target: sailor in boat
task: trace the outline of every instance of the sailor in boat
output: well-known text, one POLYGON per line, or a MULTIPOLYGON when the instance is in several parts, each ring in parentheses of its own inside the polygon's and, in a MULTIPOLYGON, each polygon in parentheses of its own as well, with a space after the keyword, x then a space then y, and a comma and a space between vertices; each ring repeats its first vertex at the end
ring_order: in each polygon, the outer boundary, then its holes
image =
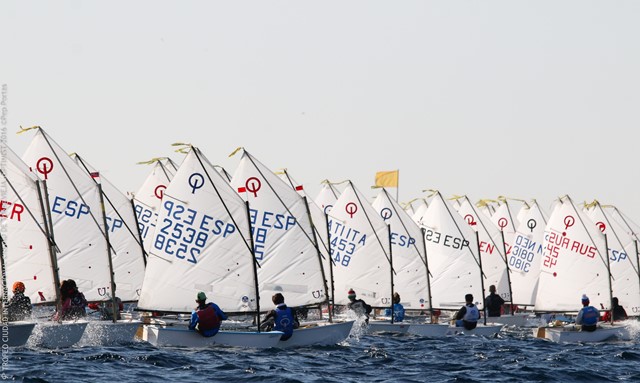
MULTIPOLYGON (((96 303, 96 302, 88 304, 88 307, 93 310, 100 312, 102 319, 107 320, 113 320, 113 301, 111 297, 107 295, 108 299, 102 302, 96 303)), ((119 320, 121 319, 121 312, 124 308, 124 306, 121 299, 117 296, 115 297, 117 309, 117 315, 116 319, 119 320)), ((114 285, 114 296, 115 294, 115 283, 114 285)))
POLYGON ((87 301, 84 296, 84 294, 79 291, 74 280, 70 279, 61 282, 60 289, 62 306, 61 307, 61 311, 55 313, 53 319, 54 321, 65 320, 75 320, 80 318, 86 316, 86 311, 87 301))
POLYGON ((365 302, 364 300, 360 299, 356 299, 356 292, 351 288, 348 292, 348 298, 350 301, 348 308, 353 311, 359 316, 364 316, 366 325, 369 321, 369 315, 372 311, 372 307, 365 302))
POLYGON ((279 340, 283 341, 289 340, 293 334, 293 330, 299 327, 299 324, 295 310, 287 306, 284 301, 285 301, 284 297, 281 293, 277 293, 272 296, 272 302, 276 305, 275 309, 270 311, 265 317, 261 328, 267 331, 273 331, 271 330, 281 331, 284 333, 279 340))
MULTIPOLYGON (((395 292, 393 296, 393 316, 394 322, 401 322, 404 320, 405 312, 404 306, 400 303, 401 298, 400 297, 399 293, 395 292)), ((389 308, 385 309, 385 315, 387 316, 391 316, 391 310, 392 309, 389 308)))
POLYGON ((205 292, 198 292, 196 301, 199 305, 192 313, 189 326, 189 329, 196 331, 205 337, 210 337, 214 336, 218 333, 222 320, 227 320, 227 315, 213 302, 206 303, 207 298, 205 292))
POLYGON ((491 285, 489 289, 490 293, 485 300, 485 306, 488 312, 487 317, 500 317, 505 302, 502 297, 496 294, 496 289, 495 285, 491 285))
POLYGON ((431 319, 430 323, 435 324, 439 323, 439 319, 442 313, 441 310, 432 308, 429 312, 430 312, 431 319))
POLYGON ((590 302, 588 297, 584 293, 582 296, 582 303, 583 307, 578 314, 575 321, 577 325, 581 325, 581 331, 587 331, 591 332, 596 330, 598 320, 600 315, 597 309, 589 304, 590 302))
POLYGON ((465 305, 460 308, 455 317, 455 323, 456 327, 463 327, 468 330, 471 330, 476 328, 478 320, 480 319, 480 313, 476 305, 473 304, 473 294, 465 294, 465 305))
POLYGON ((613 321, 619 321, 628 319, 627 313, 623 306, 619 305, 619 301, 617 297, 612 297, 612 309, 608 311, 607 310, 601 320, 604 322, 608 322, 611 321, 611 313, 613 313, 613 321))
POLYGON ((31 301, 29 297, 24 295, 25 290, 25 286, 23 282, 18 281, 13 284, 12 290, 14 295, 9 301, 6 306, 7 312, 7 321, 19 321, 24 320, 30 317, 32 310, 32 306, 31 301))

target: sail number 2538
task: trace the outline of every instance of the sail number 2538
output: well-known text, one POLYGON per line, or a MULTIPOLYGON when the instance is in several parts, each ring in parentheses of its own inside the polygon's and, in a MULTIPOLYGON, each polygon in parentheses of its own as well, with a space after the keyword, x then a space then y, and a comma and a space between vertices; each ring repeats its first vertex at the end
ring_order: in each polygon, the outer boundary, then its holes
POLYGON ((179 202, 170 200, 165 200, 162 205, 167 214, 158 225, 153 245, 155 249, 163 251, 167 254, 174 255, 179 259, 183 259, 193 264, 197 264, 197 258, 201 253, 210 238, 215 237, 225 238, 236 231, 235 227, 232 223, 228 223, 197 211, 187 208, 179 202))

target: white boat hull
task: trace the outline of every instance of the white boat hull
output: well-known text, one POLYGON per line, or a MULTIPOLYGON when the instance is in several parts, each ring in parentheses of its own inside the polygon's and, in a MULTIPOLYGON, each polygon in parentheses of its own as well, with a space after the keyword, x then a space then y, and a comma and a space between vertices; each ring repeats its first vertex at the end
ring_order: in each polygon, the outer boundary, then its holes
POLYGON ((152 325, 143 325, 142 339, 156 346, 173 346, 197 348, 220 346, 228 346, 254 348, 263 348, 276 347, 283 333, 279 331, 264 332, 220 331, 213 337, 204 337, 198 333, 185 328, 175 327, 164 327, 152 325))
POLYGON ((32 322, 19 321, 15 322, 8 322, 7 327, 8 333, 2 333, 2 345, 6 345, 10 347, 17 347, 24 346, 27 342, 32 333, 36 323, 32 322))
POLYGON ((407 323, 398 322, 392 323, 389 321, 374 321, 370 320, 368 325, 369 329, 369 332, 384 332, 403 333, 407 333, 411 325, 407 323))
POLYGON ((72 346, 79 342, 88 324, 86 321, 78 322, 65 322, 60 323, 52 322, 38 323, 33 332, 32 336, 27 343, 31 346, 46 348, 63 348, 72 346))
POLYGON ((634 339, 634 335, 637 331, 637 327, 634 327, 633 323, 638 323, 635 321, 630 320, 628 321, 614 322, 613 324, 609 323, 603 323, 599 325, 604 329, 612 328, 616 330, 616 339, 624 341, 629 341, 634 339))
POLYGON ((492 337, 497 335, 501 330, 505 326, 501 324, 491 323, 486 325, 482 324, 478 324, 476 328, 471 330, 468 330, 463 327, 459 327, 449 326, 447 333, 447 335, 472 335, 488 337, 492 337))
POLYGON ((114 345, 131 343, 135 341, 135 336, 138 329, 142 322, 138 320, 120 320, 116 322, 108 321, 104 321, 90 321, 79 343, 81 345, 114 345))
POLYGON ((354 321, 348 321, 346 322, 324 323, 309 327, 299 328, 294 330, 292 337, 285 341, 279 341, 276 346, 279 348, 287 348, 311 346, 325 346, 337 344, 347 339, 353 326, 354 321))
POLYGON ((503 315, 499 317, 488 317, 487 319, 494 323, 503 324, 503 325, 519 327, 526 327, 528 322, 528 314, 521 315, 515 314, 517 315, 503 315))
POLYGON ((447 336, 449 331, 449 324, 440 324, 436 323, 432 324, 428 323, 422 324, 411 324, 408 330, 408 333, 421 336, 428 337, 434 337, 438 338, 447 336))
POLYGON ((580 331, 579 327, 574 325, 559 327, 540 327, 534 330, 534 337, 542 338, 559 343, 587 343, 602 342, 612 340, 631 340, 632 338, 629 325, 621 324, 604 324, 598 325, 598 329, 592 332, 586 331, 580 331))

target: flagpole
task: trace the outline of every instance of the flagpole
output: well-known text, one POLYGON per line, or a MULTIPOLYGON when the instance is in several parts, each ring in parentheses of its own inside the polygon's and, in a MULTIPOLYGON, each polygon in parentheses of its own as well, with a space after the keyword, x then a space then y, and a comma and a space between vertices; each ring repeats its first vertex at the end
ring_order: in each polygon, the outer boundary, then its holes
POLYGON ((400 201, 399 200, 399 168, 397 171, 397 177, 396 194, 396 202, 400 201))

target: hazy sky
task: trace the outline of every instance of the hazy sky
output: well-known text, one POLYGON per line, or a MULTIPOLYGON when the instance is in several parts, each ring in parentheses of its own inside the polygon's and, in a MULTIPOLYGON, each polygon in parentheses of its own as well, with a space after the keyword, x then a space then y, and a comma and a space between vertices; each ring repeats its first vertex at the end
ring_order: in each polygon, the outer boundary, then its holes
POLYGON ((436 187, 446 196, 466 193, 472 201, 501 196, 538 200, 547 211, 554 198, 568 193, 577 202, 597 198, 602 204, 614 204, 635 221, 640 222, 638 194, 638 129, 640 117, 640 1, 454 1, 348 1, 257 1, 3 1, 0 6, 0 84, 6 84, 6 111, 9 145, 21 156, 34 133, 14 134, 20 126, 41 125, 66 151, 77 152, 124 192, 138 190, 151 167, 135 164, 158 156, 169 156, 178 162, 183 158, 169 146, 178 140, 199 146, 209 159, 233 173, 241 156, 227 158, 240 145, 273 170, 284 168, 314 197, 323 179, 338 181, 349 179, 368 196, 376 171, 400 169, 400 202, 425 195, 421 190, 436 187))

